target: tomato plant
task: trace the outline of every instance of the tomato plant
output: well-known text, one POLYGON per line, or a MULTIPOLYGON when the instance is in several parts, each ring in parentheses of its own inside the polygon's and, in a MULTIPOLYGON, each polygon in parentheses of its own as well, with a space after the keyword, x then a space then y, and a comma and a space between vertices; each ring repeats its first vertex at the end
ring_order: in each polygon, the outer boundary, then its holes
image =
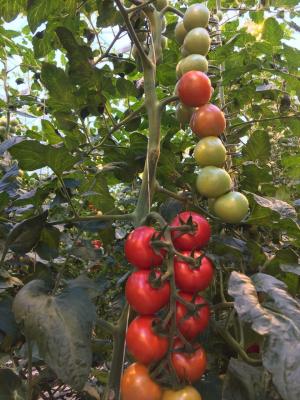
POLYGON ((162 390, 160 386, 151 379, 148 369, 144 365, 137 363, 133 363, 125 370, 121 380, 121 396, 122 400, 161 400, 162 394, 162 390))
POLYGON ((192 352, 187 352, 184 350, 184 346, 181 340, 176 339, 174 343, 172 357, 172 363, 178 377, 183 380, 191 383, 195 382, 200 379, 205 371, 207 364, 207 359, 205 350, 198 344, 194 344, 192 352))
MULTIPOLYGON (((131 274, 126 283, 125 292, 127 300, 134 310, 140 314, 153 314, 157 312, 169 302, 170 292, 170 282, 159 283, 155 282, 151 284, 151 272, 148 270, 139 270, 131 274)), ((161 276, 160 272, 156 271, 153 278, 157 280, 161 276)))
POLYGON ((178 86, 178 91, 179 97, 181 102, 187 106, 193 107, 197 107, 207 103, 210 99, 211 95, 211 84, 210 80, 207 75, 200 71, 188 71, 180 78, 178 86))
POLYGON ((196 261, 196 266, 192 266, 190 265, 179 257, 176 257, 174 264, 175 279, 177 287, 184 292, 191 293, 193 294, 199 291, 203 291, 211 284, 214 274, 214 268, 212 262, 199 251, 183 251, 181 255, 194 258, 196 261), (201 261, 197 261, 198 258, 201 261))
POLYGON ((222 111, 216 106, 212 104, 205 104, 197 109, 193 114, 191 119, 190 124, 192 130, 196 135, 200 137, 213 136, 220 136, 224 131, 226 127, 226 120, 222 111))
POLYGON ((148 269, 153 266, 158 266, 162 263, 163 259, 163 251, 156 252, 151 245, 151 240, 158 236, 158 232, 152 227, 146 226, 140 226, 132 231, 127 238, 125 242, 125 255, 128 261, 136 267, 142 269, 148 269))
POLYGON ((248 200, 245 195, 239 192, 232 191, 221 196, 213 202, 212 208, 214 213, 222 220, 228 223, 238 223, 242 221, 242 220, 247 214, 249 210, 249 204, 248 200))
POLYGON ((154 330, 154 323, 158 320, 152 316, 138 316, 129 324, 127 332, 126 337, 127 348, 130 354, 139 362, 148 366, 150 363, 159 361, 166 354, 168 347, 168 341, 167 337, 157 334, 154 330))
POLYGON ((208 198, 216 198, 227 192, 231 190, 233 184, 230 175, 224 169, 213 166, 206 166, 200 170, 197 177, 196 186, 197 189, 200 194, 208 198))
MULTIPOLYGON (((200 333, 205 330, 208 325, 209 321, 210 313, 209 307, 205 299, 200 296, 196 296, 193 303, 196 306, 200 306, 191 316, 185 305, 178 300, 176 304, 176 319, 178 328, 182 334, 186 339, 191 340, 195 338, 200 333)), ((179 292, 179 297, 188 302, 192 302, 193 298, 193 295, 183 292, 179 292)))
POLYGON ((179 250, 183 250, 187 251, 201 248, 206 245, 209 241, 211 234, 211 229, 209 224, 207 220, 202 216, 194 212, 187 211, 179 214, 174 218, 170 225, 173 228, 180 227, 190 222, 191 222, 193 226, 191 232, 185 233, 181 231, 176 229, 172 230, 172 239, 175 247, 179 250))
POLYGON ((198 4, 196 3, 187 8, 183 18, 183 23, 186 30, 189 31, 194 28, 201 27, 202 27, 206 28, 208 24, 210 15, 210 12, 208 8, 203 4, 198 4))
POLYGON ((212 166, 221 167, 224 165, 226 158, 226 149, 222 142, 219 138, 213 136, 209 136, 200 140, 197 144, 194 150, 194 157, 198 165, 202 167, 208 166, 212 166))

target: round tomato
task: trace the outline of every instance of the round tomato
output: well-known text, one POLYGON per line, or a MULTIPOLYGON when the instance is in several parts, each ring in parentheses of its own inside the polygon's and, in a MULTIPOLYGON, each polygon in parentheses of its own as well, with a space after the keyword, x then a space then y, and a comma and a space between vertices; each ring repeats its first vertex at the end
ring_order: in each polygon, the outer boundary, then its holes
POLYGON ((210 100, 211 96, 211 84, 210 80, 204 72, 198 71, 189 71, 182 76, 179 81, 178 87, 178 91, 179 97, 181 102, 187 106, 194 107, 198 107, 206 103, 210 100))
POLYGON ((100 249, 102 247, 102 243, 101 240, 92 240, 91 243, 95 249, 100 249))
MULTIPOLYGON (((214 273, 214 268, 212 262, 205 256, 200 259, 198 268, 191 267, 189 264, 178 257, 176 257, 174 263, 174 267, 176 286, 183 291, 189 293, 193 294, 199 291, 205 290, 209 286, 212 281, 214 273)), ((181 253, 185 256, 193 257, 195 259, 201 257, 202 253, 199 251, 192 252, 188 251, 185 251, 181 253)))
POLYGON ((184 346, 180 339, 175 339, 174 346, 172 356, 172 364, 175 370, 178 377, 182 380, 192 383, 200 379, 205 371, 207 363, 207 359, 205 350, 198 344, 194 346, 193 352, 189 353, 184 350, 184 346))
POLYGON ((161 387, 154 381, 150 377, 148 369, 144 365, 137 363, 133 363, 125 370, 123 375, 121 379, 121 400, 161 400, 162 394, 163 393, 161 387))
MULTIPOLYGON (((143 315, 148 314, 154 314, 163 307, 169 302, 170 292, 170 283, 165 281, 161 286, 156 288, 152 286, 150 280, 151 276, 151 272, 148 270, 139 270, 131 274, 126 283, 125 292, 126 297, 128 302, 135 311, 143 315)), ((155 272, 157 278, 162 275, 159 271, 155 272)))
POLYGON ((180 232, 182 231, 173 230, 171 234, 173 243, 177 250, 182 250, 186 251, 193 250, 201 248, 206 245, 209 241, 211 234, 211 230, 210 226, 208 222, 205 218, 198 214, 194 212, 190 211, 186 211, 179 214, 175 217, 171 223, 170 227, 179 227, 188 223, 192 220, 192 222, 195 226, 193 232, 188 233, 180 232))
POLYGON ((210 198, 216 198, 227 192, 231 190, 233 184, 230 176, 225 169, 220 168, 213 166, 206 166, 199 171, 196 182, 196 187, 199 193, 203 196, 210 198))
POLYGON ((240 223, 246 216, 249 210, 249 203, 247 197, 239 192, 233 191, 228 193, 227 193, 222 196, 218 197, 214 202, 212 207, 215 215, 225 222, 230 223, 240 223))
POLYGON ((193 114, 190 122, 190 126, 193 132, 200 137, 213 136, 220 136, 224 131, 226 127, 226 122, 224 114, 219 108, 212 104, 205 104, 197 109, 193 114))
MULTIPOLYGON (((196 296, 194 303, 196 305, 204 305, 199 308, 193 316, 185 318, 188 311, 187 309, 181 302, 177 301, 176 306, 176 316, 177 326, 180 331, 185 338, 189 340, 193 339, 200 333, 205 330, 208 325, 209 321, 210 313, 209 307, 205 299, 200 296, 196 296)), ((193 295, 183 292, 179 292, 179 296, 183 298, 185 301, 192 302, 193 298, 193 295)))
POLYGON ((203 56, 199 54, 193 54, 189 55, 185 58, 181 60, 180 70, 181 74, 182 75, 190 71, 198 71, 205 72, 205 74, 208 70, 208 63, 207 59, 203 56))
POLYGON ((179 21, 176 26, 175 29, 175 38, 176 40, 180 45, 183 44, 184 39, 187 33, 187 32, 184 26, 183 21, 179 21))
POLYGON ((208 24, 210 16, 210 12, 208 8, 203 4, 197 4, 197 3, 188 7, 184 15, 183 22, 186 30, 190 30, 197 27, 203 27, 205 28, 208 24))
POLYGON ((143 364, 148 365, 153 362, 156 362, 163 358, 167 352, 168 348, 168 341, 167 337, 160 335, 154 332, 153 325, 156 319, 154 316, 138 316, 129 325, 126 337, 126 341, 128 350, 131 355, 139 362, 143 364))
POLYGON ((213 136, 209 136, 200 140, 196 146, 194 150, 194 157, 199 166, 203 167, 208 166, 212 166, 221 167, 224 165, 226 158, 226 149, 223 144, 221 140, 217 137, 213 136))
POLYGON ((202 400, 201 396, 197 390, 193 387, 191 386, 187 386, 182 389, 174 391, 175 390, 165 390, 164 392, 161 400, 202 400))
POLYGON ((209 34, 206 29, 199 27, 193 29, 187 33, 184 39, 183 45, 183 49, 184 47, 186 53, 191 54, 202 54, 200 55, 206 56, 210 48, 211 40, 209 34))
POLYGON ((163 259, 164 251, 157 252, 152 248, 151 243, 151 239, 155 238, 159 234, 153 227, 145 226, 140 226, 132 231, 127 238, 125 244, 125 255, 128 261, 135 266, 140 269, 149 269, 153 266, 158 266, 162 264, 163 259))

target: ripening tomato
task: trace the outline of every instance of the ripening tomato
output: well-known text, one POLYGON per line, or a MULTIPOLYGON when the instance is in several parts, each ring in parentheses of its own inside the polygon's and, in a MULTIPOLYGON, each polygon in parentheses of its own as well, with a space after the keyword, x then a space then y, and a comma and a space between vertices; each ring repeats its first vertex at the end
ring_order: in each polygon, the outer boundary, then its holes
POLYGON ((205 371, 207 363, 207 359, 205 350, 199 344, 195 344, 194 347, 193 352, 188 352, 184 351, 184 345, 180 339, 175 339, 174 344, 171 360, 174 368, 178 377, 182 380, 192 383, 200 379, 205 371))
POLYGON ((179 390, 172 390, 168 389, 163 392, 163 395, 161 400, 202 400, 201 396, 199 393, 194 387, 190 386, 187 386, 179 390))
POLYGON ((125 255, 128 261, 135 266, 140 269, 149 269, 153 266, 158 266, 162 264, 163 259, 164 251, 155 252, 151 245, 151 239, 156 237, 158 233, 153 227, 145 226, 140 226, 132 231, 127 238, 125 244, 125 255))
POLYGON ((193 294, 199 291, 205 290, 211 283, 214 275, 214 268, 212 262, 199 251, 192 252, 188 251, 184 251, 181 253, 185 256, 192 257, 195 259, 199 258, 199 262, 198 267, 194 267, 189 265, 189 264, 178 257, 176 257, 174 263, 174 267, 176 286, 183 291, 189 293, 193 294))
POLYGON ((195 226, 195 230, 189 233, 185 233, 177 230, 172 231, 172 240, 174 245, 177 250, 189 251, 201 248, 206 245, 209 241, 211 234, 211 230, 210 226, 208 222, 205 218, 198 214, 194 212, 190 211, 186 211, 179 214, 175 217, 171 223, 170 227, 180 227, 180 226, 188 223, 190 218, 195 226))
POLYGON ((99 240, 95 239, 97 240, 92 240, 91 243, 93 245, 94 249, 99 249, 103 246, 101 240, 99 240))
POLYGON ((198 107, 205 104, 210 100, 212 92, 211 89, 211 84, 210 80, 204 72, 198 71, 189 71, 184 74, 180 79, 178 85, 178 93, 180 101, 187 106, 194 107, 198 107))
POLYGON ((168 348, 168 341, 167 337, 160 335, 154 331, 153 325, 156 319, 154 316, 138 316, 129 325, 126 337, 126 341, 128 350, 131 355, 139 362, 145 365, 148 365, 153 362, 156 362, 163 358, 167 352, 168 348))
POLYGON ((125 370, 123 375, 121 379, 121 400, 161 400, 162 392, 163 394, 161 387, 154 381, 150 377, 148 369, 144 365, 137 363, 133 363, 125 370))
POLYGON ((226 127, 226 120, 223 112, 216 106, 212 104, 205 104, 194 111, 190 121, 190 126, 192 130, 196 135, 200 137, 213 136, 220 136, 224 131, 226 127))
MULTIPOLYGON (((195 338, 198 334, 205 330, 209 322, 210 312, 208 304, 204 298, 200 296, 196 296, 194 303, 196 305, 204 305, 199 308, 193 316, 186 318, 185 317, 188 311, 186 307, 181 303, 177 300, 176 307, 176 319, 178 328, 182 334, 186 339, 191 340, 195 338)), ((192 302, 194 296, 188 293, 179 292, 179 296, 183 298, 185 301, 192 302)))
MULTIPOLYGON (((166 281, 157 287, 153 287, 151 283, 151 272, 148 270, 139 270, 131 274, 126 283, 125 292, 126 298, 128 302, 134 310, 140 314, 144 315, 148 314, 154 314, 163 307, 169 302, 170 292, 170 283, 166 281)), ((162 275, 157 270, 154 274, 154 278, 158 278, 162 275)))

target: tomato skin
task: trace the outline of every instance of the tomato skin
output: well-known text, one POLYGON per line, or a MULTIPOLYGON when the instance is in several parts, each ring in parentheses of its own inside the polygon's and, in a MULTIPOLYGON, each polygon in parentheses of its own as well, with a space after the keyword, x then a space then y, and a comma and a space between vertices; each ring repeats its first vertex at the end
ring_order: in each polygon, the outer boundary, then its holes
POLYGON ((126 337, 127 348, 130 354, 139 362, 145 365, 148 365, 153 362, 156 362, 163 358, 167 352, 168 348, 168 341, 167 337, 158 335, 154 331, 152 327, 153 323, 156 319, 154 316, 138 316, 129 325, 126 337))
POLYGON ((176 391, 172 390, 165 390, 164 392, 161 400, 202 400, 201 396, 195 388, 191 386, 187 386, 182 389, 176 391))
MULTIPOLYGON (((193 294, 199 291, 203 291, 209 286, 213 279, 214 273, 214 268, 212 262, 208 258, 204 256, 201 261, 200 265, 196 268, 190 267, 189 264, 178 257, 175 257, 174 265, 175 277, 176 286, 184 292, 193 294)), ((194 253, 189 251, 183 251, 182 254, 188 257, 192 257, 196 259, 203 254, 199 251, 195 251, 194 253)))
POLYGON ((195 232, 181 234, 182 232, 175 230, 171 232, 173 244, 177 250, 189 251, 201 248, 206 245, 209 241, 211 234, 211 230, 210 226, 208 222, 205 218, 198 214, 194 212, 190 211, 186 211, 177 215, 171 222, 170 226, 174 227, 182 225, 181 221, 186 224, 188 220, 191 216, 193 223, 197 225, 195 232))
POLYGON ((95 249, 99 249, 102 247, 102 243, 101 240, 99 240, 95 239, 97 240, 92 240, 91 243, 95 249))
POLYGON ((121 400, 161 400, 162 394, 162 390, 160 386, 154 381, 150 377, 148 369, 144 365, 137 363, 133 363, 125 370, 123 375, 121 379, 121 400))
POLYGON ((200 71, 188 71, 180 78, 178 86, 178 91, 179 97, 181 102, 187 106, 194 107, 198 107, 205 104, 210 100, 212 92, 211 91, 211 83, 209 79, 206 74, 200 71))
POLYGON ((198 344, 194 345, 194 352, 188 353, 181 350, 185 347, 184 346, 180 339, 176 339, 174 343, 174 350, 179 349, 182 351, 174 351, 172 354, 172 363, 176 372, 177 376, 181 379, 192 383, 200 379, 205 371, 207 363, 207 359, 205 350, 198 344))
POLYGON ((212 104, 205 104, 194 111, 190 121, 190 126, 192 130, 196 135, 200 137, 215 136, 220 136, 224 131, 226 127, 226 120, 223 112, 219 108, 212 104))
POLYGON ((152 238, 158 235, 158 232, 152 227, 144 226, 140 226, 132 231, 128 236, 125 242, 125 255, 128 261, 136 267, 140 269, 150 269, 151 266, 160 266, 163 260, 163 256, 164 252, 160 250, 160 254, 156 254, 154 250, 151 246, 150 242, 152 238))
MULTIPOLYGON (((165 281, 161 287, 157 288, 152 287, 149 281, 149 277, 151 273, 149 270, 140 270, 132 273, 128 279, 126 283, 125 290, 126 299, 133 309, 140 314, 145 315, 154 314, 163 307, 169 302, 170 294, 170 283, 165 281)), ((156 279, 162 274, 156 270, 156 279)))
MULTIPOLYGON (((205 330, 208 325, 210 316, 210 312, 209 307, 205 299, 200 296, 196 296, 194 304, 204 304, 204 306, 200 308, 195 315, 185 319, 184 318, 187 312, 186 308, 183 304, 178 301, 176 303, 176 319, 178 328, 182 334, 186 339, 191 340, 195 338, 198 334, 205 330)), ((179 292, 179 296, 188 302, 192 302, 193 297, 190 293, 179 292)))

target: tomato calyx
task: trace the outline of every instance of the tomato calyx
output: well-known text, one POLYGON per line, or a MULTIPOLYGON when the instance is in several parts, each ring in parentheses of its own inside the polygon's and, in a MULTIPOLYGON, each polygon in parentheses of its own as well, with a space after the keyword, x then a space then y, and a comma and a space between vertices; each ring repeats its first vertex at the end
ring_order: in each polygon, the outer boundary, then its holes
POLYGON ((164 282, 162 279, 162 276, 157 274, 155 269, 152 269, 149 275, 148 281, 152 288, 157 289, 161 288, 163 286, 164 282))
POLYGON ((192 301, 190 302, 182 298, 181 296, 177 295, 175 296, 177 301, 181 303, 186 307, 187 311, 187 312, 183 318, 182 317, 182 321, 183 321, 191 317, 191 316, 195 316, 200 309, 208 306, 207 305, 206 303, 196 304, 194 302, 197 296, 197 294, 196 292, 193 296, 192 301))
POLYGON ((191 214, 185 222, 179 215, 179 221, 181 225, 176 227, 170 227, 170 230, 175 232, 173 239, 176 239, 187 233, 193 235, 197 230, 197 223, 194 222, 192 216, 191 214))

